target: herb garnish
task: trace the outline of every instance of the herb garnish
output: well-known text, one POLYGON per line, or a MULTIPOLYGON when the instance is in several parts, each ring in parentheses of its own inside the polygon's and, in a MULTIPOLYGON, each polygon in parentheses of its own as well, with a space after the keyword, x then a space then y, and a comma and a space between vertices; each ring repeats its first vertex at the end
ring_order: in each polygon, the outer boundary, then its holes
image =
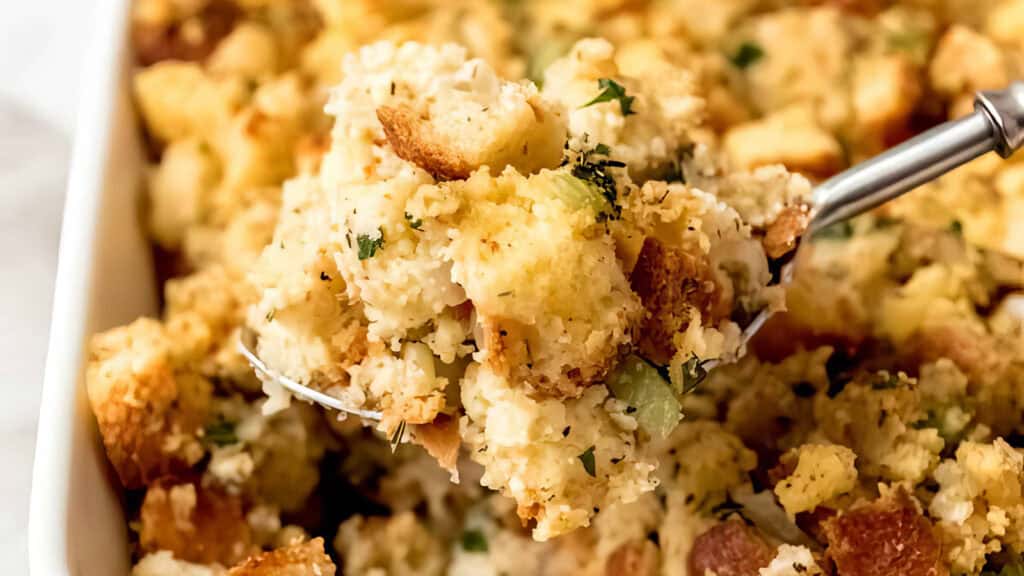
POLYGON ((238 443, 238 438, 235 432, 235 424, 224 420, 220 420, 207 426, 204 430, 204 434, 203 438, 210 443, 219 446, 225 446, 238 443))
POLYGON ((407 424, 405 420, 402 420, 397 427, 392 435, 390 442, 392 453, 394 453, 403 440, 406 430, 407 424))
POLYGON ((953 220, 949 226, 949 231, 959 236, 963 234, 963 228, 962 224, 960 220, 953 220))
POLYGON ((606 78, 602 78, 598 80, 598 86, 601 91, 599 95, 581 107, 582 109, 598 103, 608 102, 614 100, 619 102, 621 112, 624 117, 635 113, 631 108, 636 97, 627 96, 624 87, 613 80, 606 78))
MULTIPOLYGON (((593 149, 581 151, 577 156, 572 166, 571 171, 572 176, 593 185, 610 205, 610 212, 602 210, 597 217, 599 222, 620 217, 622 208, 617 202, 618 196, 617 185, 612 175, 608 173, 607 168, 620 168, 625 167, 625 163, 607 158, 593 158, 597 156, 607 156, 611 150, 607 145, 597 144, 593 149)), ((563 165, 568 164, 568 159, 564 159, 563 165)))
POLYGON ((488 543, 486 538, 482 531, 475 529, 464 530, 461 539, 461 545, 463 550, 469 552, 488 552, 488 543))
POLYGON ((364 234, 357 235, 358 255, 358 260, 363 260, 374 257, 377 251, 382 248, 384 241, 384 237, 382 229, 378 227, 378 236, 374 237, 364 234))
POLYGON ((596 466, 594 452, 596 446, 591 446, 578 456, 578 457, 587 473, 592 477, 596 477, 596 466))
POLYGON ((409 224, 410 228, 417 231, 422 229, 422 219, 414 218, 412 214, 405 212, 404 215, 405 218, 409 224))
POLYGON ((740 46, 736 53, 729 59, 739 69, 745 69, 757 62, 764 56, 764 50, 758 45, 751 42, 743 42, 740 46))

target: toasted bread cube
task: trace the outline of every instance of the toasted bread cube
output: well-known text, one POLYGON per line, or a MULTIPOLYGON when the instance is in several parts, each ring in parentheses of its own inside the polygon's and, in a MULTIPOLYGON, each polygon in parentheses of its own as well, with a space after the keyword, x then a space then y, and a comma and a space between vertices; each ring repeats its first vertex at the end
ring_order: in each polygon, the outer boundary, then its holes
POLYGON ((250 528, 246 520, 241 498, 205 488, 193 483, 173 484, 157 483, 148 488, 140 510, 139 525, 139 546, 146 552, 169 550, 178 558, 192 563, 233 565, 259 550, 253 544, 250 528))
POLYGON ((208 135, 227 122, 244 101, 245 88, 239 78, 219 80, 209 77, 197 63, 173 61, 164 61, 143 69, 134 77, 134 89, 136 100, 147 128, 151 134, 161 141, 168 141, 190 137, 208 135))
POLYGON ((315 538, 305 542, 298 542, 278 549, 253 556, 232 568, 228 572, 228 576, 333 576, 336 571, 336 567, 331 559, 324 551, 324 542, 322 538, 315 538))
POLYGON ((790 170, 818 176, 826 176, 842 168, 843 154, 840 144, 831 133, 818 124, 811 110, 803 107, 795 107, 776 112, 764 118, 735 126, 725 133, 723 147, 734 168, 748 170, 774 164, 781 164, 790 170))
POLYGON ((142 318, 128 325, 94 336, 87 374, 87 390, 109 458, 125 487, 136 488, 169 473, 183 471, 197 462, 205 453, 198 439, 207 411, 211 390, 210 383, 196 374, 185 371, 176 372, 171 362, 170 344, 161 325, 155 320, 142 318))

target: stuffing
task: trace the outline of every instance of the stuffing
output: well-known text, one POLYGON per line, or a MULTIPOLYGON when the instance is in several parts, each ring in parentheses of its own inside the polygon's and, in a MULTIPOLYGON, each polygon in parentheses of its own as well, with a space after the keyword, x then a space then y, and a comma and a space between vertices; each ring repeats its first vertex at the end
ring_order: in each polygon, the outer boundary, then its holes
POLYGON ((467 419, 462 434, 472 457, 485 467, 481 484, 501 491, 517 500, 519 516, 524 520, 536 520, 533 536, 541 541, 588 524, 594 510, 616 502, 628 502, 653 489, 656 483, 651 476, 654 465, 639 458, 634 433, 626 426, 632 419, 619 408, 616 413, 607 401, 608 391, 602 386, 589 387, 580 398, 566 401, 532 399, 520 388, 513 387, 486 366, 472 366, 462 382, 462 400, 467 419))
POLYGON ((298 542, 275 550, 250 557, 232 568, 226 573, 229 576, 334 576, 336 568, 332 560, 324 551, 324 543, 322 538, 316 538, 305 542, 298 542))
POLYGON ((786 512, 792 516, 800 512, 810 511, 830 499, 850 491, 856 486, 857 473, 854 463, 857 454, 845 446, 804 444, 798 448, 792 456, 796 461, 794 471, 776 484, 774 491, 786 512))
POLYGON ((1021 529, 1024 513, 1020 499, 1021 491, 1021 475, 1024 470, 1024 457, 1000 438, 989 444, 968 441, 960 444, 953 459, 944 460, 934 471, 934 477, 940 488, 929 505, 929 512, 937 521, 937 527, 944 542, 945 553, 954 570, 969 573, 978 573, 985 563, 985 556, 1003 549, 1002 540, 1016 549, 1021 545, 1021 529))
POLYGON ((232 496, 191 483, 178 484, 155 484, 147 489, 139 515, 139 544, 144 552, 168 550, 177 558, 193 563, 231 566, 255 552, 250 529, 245 519, 242 502, 238 497, 232 496))
POLYGON ((342 572, 348 574, 400 574, 414 576, 439 576, 443 574, 445 555, 441 542, 424 527, 410 511, 387 518, 353 516, 340 525, 333 545, 342 560, 342 572))
POLYGON ((778 547, 775 556, 768 565, 759 569, 759 576, 817 576, 825 573, 819 565, 811 550, 806 547, 783 544, 778 547))
POLYGON ((831 441, 852 447, 857 456, 859 470, 863 474, 893 480, 921 481, 938 462, 944 442, 935 428, 916 428, 911 425, 923 419, 919 403, 919 392, 916 383, 902 374, 893 374, 883 371, 846 384, 836 395, 816 396, 814 410, 822 431, 831 441))
POLYGON ((1024 286, 1024 164, 987 155, 869 214, 807 236, 816 182, 972 107, 972 91, 1000 87, 1023 71, 1019 0, 866 2, 597 0, 493 2, 462 0, 135 0, 131 26, 137 68, 130 79, 147 153, 141 213, 164 289, 159 314, 92 337, 85 385, 107 455, 122 485, 136 576, 282 574, 553 576, 723 576, 1016 574, 1024 546, 1021 438, 1024 401, 1024 336, 1019 303, 1024 286), (260 381, 237 348, 243 341, 274 371, 382 418, 378 423, 298 402, 271 377, 260 381), (741 345, 742 328, 763 310, 777 312, 752 341, 741 345), (797 276, 780 286, 779 265, 791 256, 797 276))
POLYGON ((206 565, 196 564, 176 559, 171 551, 161 550, 146 555, 136 563, 131 572, 131 576, 220 576, 224 574, 224 569, 218 565, 206 565))
POLYGON ((219 180, 221 167, 218 160, 212 152, 208 144, 196 139, 181 139, 169 144, 165 151, 161 162, 150 175, 148 185, 150 204, 150 232, 162 248, 170 250, 180 248, 188 228, 200 224, 214 188, 219 180))
POLYGON ((929 70, 929 76, 932 87, 941 93, 952 97, 968 94, 978 90, 1002 88, 1007 85, 1009 78, 1004 55, 993 41, 987 37, 961 25, 953 25, 939 40, 929 70))
POLYGON ((729 128, 723 139, 723 146, 732 164, 738 169, 748 170, 780 163, 790 170, 819 177, 825 177, 837 172, 842 165, 843 152, 839 143, 831 133, 817 124, 812 110, 800 107, 781 110, 763 118, 729 128))
POLYGON ((689 562, 691 574, 715 574, 721 576, 745 576, 758 574, 760 570, 769 566, 773 559, 772 548, 755 529, 748 526, 740 520, 729 520, 713 527, 699 536, 694 542, 689 562))
POLYGON ((164 142, 190 137, 204 138, 209 136, 218 128, 226 124, 243 104, 246 98, 244 83, 236 78, 217 79, 209 75, 199 66, 193 63, 169 60, 155 64, 140 71, 134 78, 134 92, 143 120, 152 135, 164 142))
POLYGON ((200 439, 210 400, 211 385, 205 378, 187 369, 179 370, 172 358, 172 343, 160 322, 143 318, 129 325, 101 333, 93 338, 86 376, 87 391, 108 455, 123 485, 138 488, 167 474, 183 473, 202 458, 205 452, 200 439))
POLYGON ((858 575, 885 573, 903 576, 922 576, 947 574, 947 568, 941 564, 941 545, 934 532, 931 522, 922 515, 916 502, 901 489, 895 489, 876 501, 860 504, 838 514, 826 522, 825 529, 829 544, 828 554, 841 574, 858 575))
POLYGON ((632 177, 640 181, 663 173, 671 168, 679 149, 692 142, 689 135, 701 121, 704 103, 696 94, 693 77, 688 71, 668 64, 646 70, 644 76, 630 79, 621 74, 615 63, 615 49, 608 41, 587 38, 574 45, 566 58, 555 61, 546 69, 543 94, 568 109, 568 130, 573 139, 587 139, 604 144, 611 149, 613 158, 626 164, 632 177), (612 99, 602 96, 623 89, 622 96, 612 99))

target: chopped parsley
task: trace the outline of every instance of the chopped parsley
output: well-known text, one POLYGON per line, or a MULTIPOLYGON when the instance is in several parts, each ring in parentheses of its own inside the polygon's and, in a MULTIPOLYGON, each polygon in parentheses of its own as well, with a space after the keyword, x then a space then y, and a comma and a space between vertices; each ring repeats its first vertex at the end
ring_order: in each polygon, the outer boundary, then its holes
POLYGON ((738 68, 742 70, 754 64, 764 56, 764 50, 757 44, 750 42, 743 42, 736 52, 730 58, 731 62, 738 68))
POLYGON ((962 224, 960 220, 953 220, 948 227, 950 232, 959 236, 963 234, 963 228, 962 224))
MULTIPOLYGON (((616 182, 613 176, 608 172, 608 168, 621 168, 626 166, 623 162, 605 158, 595 158, 595 156, 607 156, 611 151, 607 145, 597 144, 593 149, 581 151, 577 156, 571 168, 571 175, 595 187, 607 202, 610 208, 602 211, 598 214, 598 222, 620 218, 622 209, 618 202, 618 191, 616 182)), ((563 161, 563 165, 568 163, 568 159, 563 161)))
POLYGON ((581 462, 585 471, 592 477, 596 477, 596 467, 594 451, 596 446, 591 446, 578 456, 578 458, 581 462))
POLYGON ((381 249, 384 243, 384 237, 382 229, 378 227, 378 237, 372 237, 368 235, 362 234, 357 235, 358 255, 358 260, 363 260, 374 257, 379 249, 381 249))
POLYGON ((239 441, 235 431, 235 424, 224 420, 219 420, 216 422, 205 427, 203 438, 209 443, 219 446, 225 446, 235 444, 239 441))
POLYGON ((695 354, 681 366, 682 374, 683 394, 687 394, 693 391, 707 376, 708 372, 704 365, 710 360, 700 360, 695 354))
POLYGON ((269 322, 273 321, 275 314, 276 311, 274 309, 270 309, 265 316, 266 321, 269 322))
POLYGON ((325 281, 330 281, 331 279, 330 275, 328 275, 325 271, 321 271, 320 274, 320 280, 325 281))
POLYGON ((488 552, 488 543, 486 537, 481 530, 474 529, 464 530, 461 539, 461 545, 463 550, 469 552, 488 552))
POLYGON ((404 216, 409 225, 412 229, 417 231, 422 229, 422 219, 414 218, 412 214, 405 212, 404 216))
POLYGON ((391 437, 390 442, 392 453, 394 453, 402 442, 406 431, 407 424, 405 420, 402 420, 396 428, 391 437))
POLYGON ((623 116, 627 116, 635 113, 632 108, 635 97, 626 95, 625 87, 611 79, 605 78, 598 79, 598 85, 601 92, 592 100, 582 106, 582 109, 598 103, 609 102, 614 100, 618 101, 623 116))

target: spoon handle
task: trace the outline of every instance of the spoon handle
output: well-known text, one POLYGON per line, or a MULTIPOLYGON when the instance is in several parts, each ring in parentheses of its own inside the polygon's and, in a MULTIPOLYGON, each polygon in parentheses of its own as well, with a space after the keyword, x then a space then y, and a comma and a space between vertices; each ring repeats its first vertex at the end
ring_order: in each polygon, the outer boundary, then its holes
POLYGON ((1017 81, 1005 90, 978 92, 975 101, 975 112, 966 117, 939 125, 883 153, 830 178, 815 189, 814 200, 817 211, 811 225, 811 232, 861 214, 990 151, 995 151, 1005 158, 1024 144, 1024 82, 1017 81))

